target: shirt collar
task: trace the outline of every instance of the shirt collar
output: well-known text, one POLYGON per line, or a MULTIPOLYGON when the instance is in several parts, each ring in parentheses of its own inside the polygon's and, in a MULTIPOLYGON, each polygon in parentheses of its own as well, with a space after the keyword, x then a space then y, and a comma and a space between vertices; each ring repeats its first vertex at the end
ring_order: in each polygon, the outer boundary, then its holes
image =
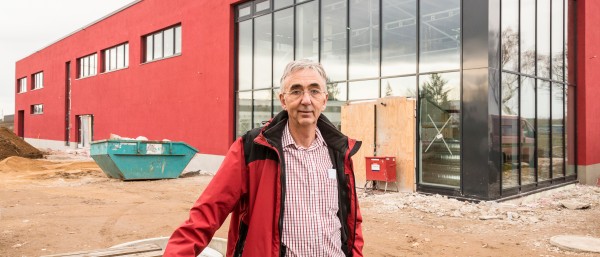
MULTIPOLYGON (((289 128, 289 124, 286 123, 283 133, 282 138, 282 144, 283 148, 293 146, 297 149, 302 149, 305 148, 301 146, 297 144, 296 144, 290 132, 289 128)), ((318 127, 316 129, 316 138, 308 149, 309 150, 319 146, 324 146, 328 145, 326 144, 318 127)))

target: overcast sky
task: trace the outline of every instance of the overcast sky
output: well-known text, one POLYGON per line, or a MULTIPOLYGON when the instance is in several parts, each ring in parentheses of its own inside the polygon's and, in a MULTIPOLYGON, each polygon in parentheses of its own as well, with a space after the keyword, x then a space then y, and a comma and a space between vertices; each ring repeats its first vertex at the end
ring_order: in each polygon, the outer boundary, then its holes
MULTIPOLYGON (((14 114, 15 110, 15 63, 19 60, 71 33, 112 12, 134 1, 135 0, 0 0, 0 115, 14 114)), ((59 65, 63 65, 62 61, 59 65)))

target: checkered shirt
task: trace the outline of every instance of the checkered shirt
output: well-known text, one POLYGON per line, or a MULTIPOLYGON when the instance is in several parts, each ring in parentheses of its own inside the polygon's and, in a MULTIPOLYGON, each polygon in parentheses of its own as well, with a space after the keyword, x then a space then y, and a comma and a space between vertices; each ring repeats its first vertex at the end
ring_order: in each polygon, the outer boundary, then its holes
POLYGON ((285 162, 285 177, 286 189, 283 224, 282 241, 287 248, 286 256, 297 257, 339 257, 344 256, 341 246, 341 223, 337 216, 338 208, 338 195, 336 173, 328 170, 333 168, 327 146, 317 127, 316 138, 308 149, 295 143, 290 133, 288 125, 286 125, 282 139, 285 162))

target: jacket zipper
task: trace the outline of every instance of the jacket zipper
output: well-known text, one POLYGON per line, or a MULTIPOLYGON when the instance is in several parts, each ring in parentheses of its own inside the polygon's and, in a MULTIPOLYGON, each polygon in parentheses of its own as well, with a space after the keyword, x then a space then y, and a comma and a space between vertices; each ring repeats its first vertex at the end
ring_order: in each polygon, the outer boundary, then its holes
POLYGON ((284 208, 286 191, 285 174, 285 165, 282 157, 280 153, 280 149, 276 148, 273 143, 269 142, 269 140, 262 135, 260 136, 265 140, 267 144, 265 144, 262 142, 256 142, 262 145, 268 147, 276 152, 278 156, 280 163, 280 177, 281 189, 280 212, 278 224, 279 236, 280 243, 279 246, 280 257, 281 256, 281 252, 283 248, 282 236, 283 224, 284 208))

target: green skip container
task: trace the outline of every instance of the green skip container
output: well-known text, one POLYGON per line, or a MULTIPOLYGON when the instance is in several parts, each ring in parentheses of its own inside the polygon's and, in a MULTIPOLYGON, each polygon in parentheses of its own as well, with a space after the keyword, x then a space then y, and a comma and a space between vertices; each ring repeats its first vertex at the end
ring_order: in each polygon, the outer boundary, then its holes
POLYGON ((90 155, 108 177, 126 180, 139 180, 158 179, 177 178, 190 161, 198 151, 193 147, 183 142, 159 141, 146 141, 114 139, 104 140, 91 142, 90 155))

